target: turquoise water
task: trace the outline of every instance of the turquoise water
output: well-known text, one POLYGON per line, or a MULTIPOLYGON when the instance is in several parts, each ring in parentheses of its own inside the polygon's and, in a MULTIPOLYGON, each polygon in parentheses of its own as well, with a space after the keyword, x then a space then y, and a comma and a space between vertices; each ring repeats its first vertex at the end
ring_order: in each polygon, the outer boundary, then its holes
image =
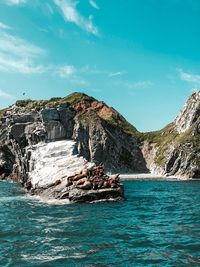
POLYGON ((14 184, 0 182, 0 266, 11 266, 30 267, 43 266, 47 267, 64 266, 149 266, 200 266, 200 182, 139 181, 124 181, 127 201, 76 205, 49 205, 27 197, 19 187, 14 184))

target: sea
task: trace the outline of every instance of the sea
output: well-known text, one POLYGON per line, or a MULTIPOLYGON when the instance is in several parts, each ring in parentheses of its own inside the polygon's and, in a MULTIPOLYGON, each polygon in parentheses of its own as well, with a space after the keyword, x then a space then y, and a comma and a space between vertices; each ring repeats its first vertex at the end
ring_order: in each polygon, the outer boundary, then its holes
POLYGON ((133 181, 124 181, 125 193, 126 200, 115 202, 104 202, 81 204, 67 204, 55 202, 46 202, 36 198, 28 196, 19 185, 12 183, 0 182, 0 266, 5 267, 64 267, 79 266, 96 267, 117 266, 124 267, 129 266, 133 267, 164 266, 200 266, 200 181, 169 181, 147 180, 135 180, 133 181))

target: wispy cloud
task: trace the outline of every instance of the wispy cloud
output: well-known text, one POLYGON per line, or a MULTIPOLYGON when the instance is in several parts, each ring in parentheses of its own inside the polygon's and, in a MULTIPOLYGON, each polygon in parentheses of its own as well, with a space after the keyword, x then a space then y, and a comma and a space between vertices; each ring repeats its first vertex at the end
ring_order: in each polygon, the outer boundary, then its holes
POLYGON ((196 84, 200 84, 200 75, 196 74, 191 74, 193 73, 186 72, 181 69, 177 69, 177 70, 179 74, 179 78, 184 81, 196 84))
POLYGON ((43 73, 47 70, 46 69, 45 67, 41 65, 37 65, 32 62, 33 61, 29 59, 19 58, 14 58, 0 53, 0 71, 9 72, 14 72, 18 73, 27 74, 43 73))
POLYGON ((6 30, 11 29, 9 26, 1 22, 0 23, 0 29, 6 30))
POLYGON ((0 32, 0 70, 6 72, 15 72, 27 74, 38 73, 42 73, 45 71, 45 67, 42 66, 35 63, 40 56, 46 53, 45 52, 45 51, 37 46, 36 46, 25 40, 16 36, 12 35, 6 31, 7 27, 6 28, 1 27, 0 32))
POLYGON ((54 0, 54 3, 58 6, 62 13, 64 18, 67 22, 70 22, 75 24, 87 32, 96 36, 99 36, 99 32, 98 28, 94 25, 93 20, 93 16, 89 16, 89 18, 87 18, 83 16, 78 12, 77 8, 78 2, 73 0, 54 0))
POLYGON ((36 57, 46 52, 42 49, 36 46, 25 40, 13 35, 9 34, 5 32, 1 32, 0 39, 0 49, 1 53, 2 51, 6 53, 21 57, 31 58, 36 57))
POLYGON ((132 89, 140 89, 152 86, 154 83, 152 81, 148 80, 139 80, 141 81, 131 82, 127 82, 124 84, 127 88, 132 89))
POLYGON ((99 9, 99 7, 95 1, 91 0, 89 0, 89 3, 93 8, 98 9, 99 9))
POLYGON ((76 67, 72 65, 64 65, 62 66, 52 66, 52 70, 51 71, 53 72, 61 78, 65 79, 72 84, 78 86, 83 86, 88 85, 88 81, 87 81, 83 78, 81 69, 74 68, 76 67))
POLYGON ((18 5, 26 3, 26 0, 5 0, 5 3, 9 5, 18 5))
POLYGON ((114 77, 121 76, 127 73, 126 71, 113 71, 111 70, 98 68, 95 64, 95 66, 84 65, 86 66, 83 66, 80 70, 81 73, 92 75, 100 75, 108 77, 114 77))
POLYGON ((9 94, 2 90, 0 90, 0 97, 7 99, 15 99, 15 96, 9 94))
POLYGON ((3 72, 15 73, 28 74, 40 74, 47 73, 50 75, 55 75, 58 77, 68 79, 71 83, 78 84, 84 84, 85 82, 81 76, 81 71, 75 68, 75 66, 67 64, 59 65, 52 64, 44 65, 39 63, 41 59, 46 53, 46 51, 39 47, 30 43, 28 41, 13 35, 7 32, 7 27, 2 27, 0 30, 0 71, 3 72))
POLYGON ((74 66, 70 65, 63 65, 65 66, 58 67, 57 71, 55 72, 62 78, 68 78, 73 76, 76 72, 76 68, 74 66))
POLYGON ((123 71, 117 71, 119 72, 109 73, 108 75, 109 77, 113 77, 120 76, 124 75, 126 73, 123 71))

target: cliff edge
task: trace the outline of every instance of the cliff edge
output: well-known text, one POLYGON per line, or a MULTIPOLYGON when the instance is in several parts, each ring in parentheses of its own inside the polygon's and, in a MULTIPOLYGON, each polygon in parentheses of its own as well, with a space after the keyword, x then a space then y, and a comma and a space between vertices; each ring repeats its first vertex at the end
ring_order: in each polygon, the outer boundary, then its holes
POLYGON ((146 133, 142 135, 142 149, 144 157, 146 160, 148 168, 151 172, 161 174, 165 176, 171 176, 171 175, 182 178, 200 178, 200 91, 191 95, 175 120, 164 128, 159 131, 155 132, 146 133))
POLYGON ((26 100, 18 101, 7 109, 0 111, 0 178, 19 182, 25 186, 30 180, 33 186, 43 185, 57 181, 89 167, 103 164, 106 172, 137 173, 156 173, 165 176, 173 175, 185 178, 200 178, 200 91, 191 96, 174 122, 159 131, 147 133, 140 133, 136 128, 126 121, 124 117, 113 108, 100 101, 81 93, 74 93, 66 97, 40 101, 26 100), (41 174, 44 167, 46 172, 41 174))

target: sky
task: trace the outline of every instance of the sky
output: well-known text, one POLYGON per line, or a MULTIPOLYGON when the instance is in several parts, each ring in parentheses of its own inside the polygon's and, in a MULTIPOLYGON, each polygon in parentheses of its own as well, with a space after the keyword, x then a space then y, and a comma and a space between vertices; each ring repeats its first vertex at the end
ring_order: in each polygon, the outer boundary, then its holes
POLYGON ((83 92, 105 102, 116 109, 131 123, 140 131, 151 131, 160 129, 175 119, 179 111, 189 96, 200 89, 200 0, 194 0, 0 0, 0 108, 4 108, 13 103, 18 99, 30 98, 35 99, 47 99, 53 97, 63 97, 73 92, 83 92))

